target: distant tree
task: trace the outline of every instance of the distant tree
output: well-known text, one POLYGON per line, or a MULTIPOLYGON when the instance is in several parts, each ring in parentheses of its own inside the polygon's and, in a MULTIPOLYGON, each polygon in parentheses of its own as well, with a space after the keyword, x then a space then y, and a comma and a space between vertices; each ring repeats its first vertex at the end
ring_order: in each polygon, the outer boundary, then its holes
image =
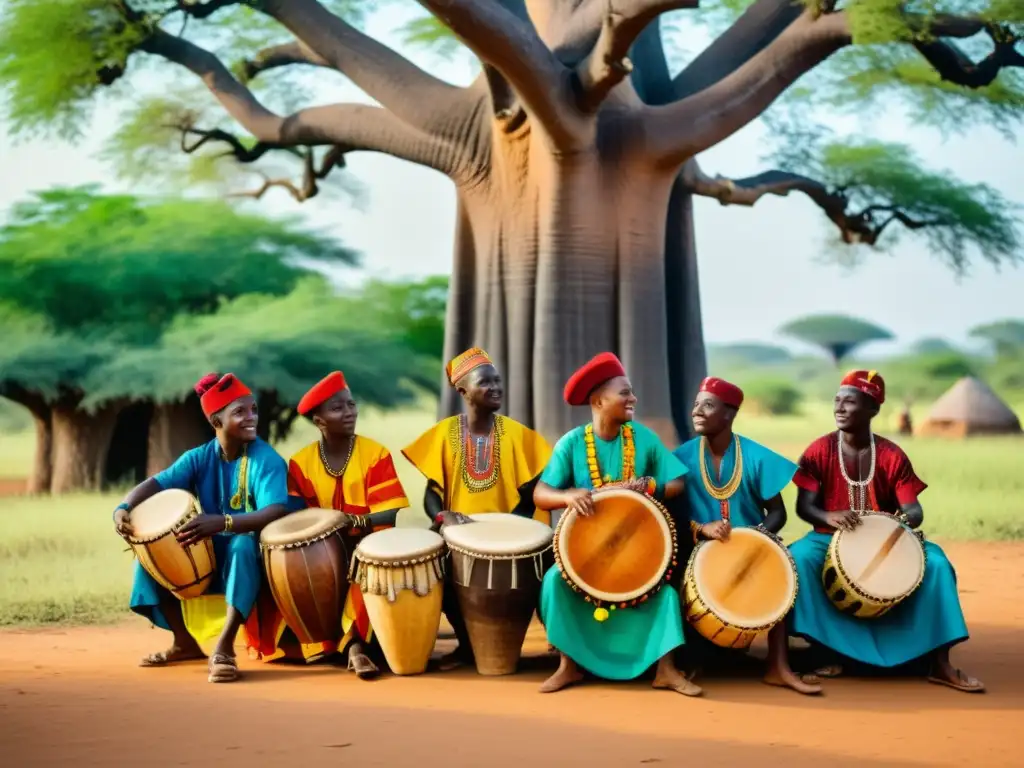
POLYGON ((956 347, 945 339, 939 338, 923 338, 913 344, 910 350, 913 355, 931 355, 953 353, 958 351, 956 347))
POLYGON ((970 336, 986 341, 993 347, 997 355, 1001 357, 1017 356, 1024 353, 1024 320, 1016 319, 1007 319, 975 327, 969 332, 970 336))
POLYGON ((362 297, 373 306, 387 326, 401 335, 404 343, 409 349, 437 360, 441 358, 444 349, 445 329, 449 279, 445 276, 429 276, 422 279, 391 282, 376 280, 369 281, 362 290, 362 297))
POLYGON ((708 346, 708 357, 709 369, 713 370, 717 367, 728 367, 774 365, 784 364, 792 361, 793 357, 788 350, 780 346, 751 342, 746 343, 718 344, 708 346))
POLYGON ((854 350, 869 342, 893 339, 893 335, 884 328, 856 318, 839 315, 817 315, 794 320, 780 328, 780 333, 821 349, 827 352, 836 366, 854 350))

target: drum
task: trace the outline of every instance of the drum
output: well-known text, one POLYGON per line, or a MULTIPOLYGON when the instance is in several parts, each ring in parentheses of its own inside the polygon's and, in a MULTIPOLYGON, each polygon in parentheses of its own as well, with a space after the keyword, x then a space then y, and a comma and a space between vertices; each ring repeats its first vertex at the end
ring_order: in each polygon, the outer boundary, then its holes
POLYGON ((539 521, 510 514, 481 514, 471 516, 475 523, 445 527, 443 533, 451 556, 452 578, 479 674, 489 676, 506 675, 515 673, 529 625, 538 603, 541 585, 545 571, 552 563, 552 529, 539 521))
POLYGON ((794 560, 779 538, 769 533, 755 528, 733 528, 727 541, 702 541, 695 548, 687 564, 682 587, 686 618, 698 633, 716 645, 727 648, 744 649, 749 647, 759 634, 766 632, 782 621, 794 604, 798 588, 798 577, 794 560))
POLYGON ((593 492, 594 515, 583 517, 574 512, 565 513, 559 521, 553 537, 554 556, 562 577, 573 590, 595 605, 594 619, 602 621, 608 618, 608 610, 622 609, 646 602, 669 581, 676 563, 677 545, 675 525, 668 511, 657 501, 643 494, 619 487, 606 487, 593 492))
POLYGON ((865 512, 861 518, 861 524, 851 531, 841 530, 833 535, 822 570, 822 579, 828 597, 837 608, 845 613, 861 618, 876 618, 885 614, 913 593, 923 581, 926 562, 926 553, 922 542, 914 532, 890 515, 877 512, 865 512))
POLYGON ((441 617, 446 546, 442 537, 433 531, 411 528, 392 528, 372 533, 361 541, 354 553, 349 578, 360 587, 369 618, 389 666, 396 675, 421 674, 425 669, 434 646, 441 617))
POLYGON ((345 514, 336 510, 310 508, 289 514, 267 525, 261 533, 260 540, 263 562, 270 591, 286 623, 302 644, 339 642, 342 636, 342 617, 349 586, 347 576, 349 564, 349 551, 344 538, 345 514))
POLYGON ((187 523, 202 513, 198 500, 191 494, 183 490, 169 489, 156 494, 133 509, 128 516, 132 534, 126 538, 143 568, 154 580, 181 600, 187 600, 201 595, 208 589, 216 570, 216 561, 212 539, 208 538, 186 547, 178 543, 175 533, 187 523))

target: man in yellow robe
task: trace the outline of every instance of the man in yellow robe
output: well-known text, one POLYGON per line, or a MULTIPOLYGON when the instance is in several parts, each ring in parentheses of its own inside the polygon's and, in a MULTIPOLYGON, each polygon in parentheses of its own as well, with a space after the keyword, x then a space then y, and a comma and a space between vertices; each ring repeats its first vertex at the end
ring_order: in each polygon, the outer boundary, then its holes
MULTIPOLYGON (((445 368, 449 380, 465 401, 466 413, 441 420, 401 452, 428 480, 423 506, 436 525, 451 521, 451 513, 466 515, 490 513, 512 513, 550 523, 549 513, 537 509, 533 502, 533 489, 551 454, 551 447, 540 434, 512 419, 498 414, 503 402, 502 379, 492 361, 482 349, 472 348, 453 359, 445 368)), ((446 590, 444 611, 457 636, 460 647, 443 661, 442 669, 471 661, 470 645, 453 590, 446 590)))

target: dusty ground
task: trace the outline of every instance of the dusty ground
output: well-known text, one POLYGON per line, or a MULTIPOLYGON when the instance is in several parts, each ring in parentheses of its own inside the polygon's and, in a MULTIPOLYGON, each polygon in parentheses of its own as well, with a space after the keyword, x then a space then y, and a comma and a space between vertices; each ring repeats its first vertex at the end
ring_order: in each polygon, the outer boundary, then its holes
POLYGON ((0 632, 0 752, 5 766, 130 764, 247 766, 282 765, 494 766, 761 765, 955 765, 1020 765, 1020 736, 1024 727, 1024 546, 1009 544, 948 545, 959 571, 962 597, 973 639, 954 653, 957 662, 989 683, 989 694, 972 697, 915 680, 873 679, 831 681, 825 697, 814 701, 762 685, 754 678, 701 678, 707 696, 695 700, 649 689, 646 683, 590 684, 547 697, 535 692, 551 665, 539 627, 530 632, 523 672, 513 677, 488 680, 468 671, 361 682, 331 666, 304 668, 243 662, 246 678, 235 685, 210 686, 202 664, 162 669, 140 669, 133 664, 144 652, 163 647, 164 635, 139 621, 108 628, 0 632))

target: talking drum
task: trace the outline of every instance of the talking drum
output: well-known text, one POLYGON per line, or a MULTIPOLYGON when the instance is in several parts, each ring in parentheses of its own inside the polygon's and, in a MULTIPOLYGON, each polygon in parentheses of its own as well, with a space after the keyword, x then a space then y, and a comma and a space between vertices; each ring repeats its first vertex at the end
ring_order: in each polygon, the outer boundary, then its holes
POLYGON ((546 569, 552 562, 552 529, 534 520, 509 514, 481 514, 470 516, 474 523, 444 527, 443 534, 451 555, 452 577, 479 674, 493 676, 515 673, 529 625, 538 602, 542 580, 546 569))
POLYGON ((396 675, 412 675, 424 672, 435 643, 441 615, 446 546, 441 536, 429 530, 406 528, 392 528, 372 533, 361 541, 353 554, 350 578, 361 590, 369 618, 389 666, 396 675))
POLYGON ((216 570, 216 561, 212 538, 208 538, 186 547, 179 544, 175 535, 185 524, 202 514, 199 502, 193 495, 183 490, 171 489, 159 492, 130 511, 128 522, 133 532, 126 538, 143 568, 158 583, 183 601, 200 596, 209 588, 216 570))
POLYGON ((261 533, 260 542, 267 581, 274 600, 286 623, 302 644, 337 642, 342 638, 342 616, 349 587, 347 576, 349 553, 344 540, 345 514, 335 510, 312 508, 291 513, 267 525, 261 533))
POLYGON ((555 559, 563 578, 573 591, 582 594, 585 600, 595 605, 594 619, 602 621, 608 618, 608 610, 622 609, 644 603, 669 581, 676 563, 677 546, 675 525, 667 510, 655 500, 643 494, 619 487, 605 487, 593 492, 594 513, 584 518, 573 511, 563 515, 559 521, 553 539, 555 559))
POLYGON ((754 528, 731 529, 728 541, 702 541, 695 548, 688 562, 684 577, 683 590, 686 618, 698 633, 716 645, 727 648, 747 649, 759 634, 766 632, 782 621, 795 602, 798 586, 796 565, 788 550, 776 536, 754 528))
POLYGON ((833 535, 823 567, 822 580, 829 599, 842 612, 861 618, 876 618, 885 614, 913 593, 923 581, 926 561, 925 547, 916 534, 892 516, 877 512, 864 512, 858 526, 852 530, 840 530, 833 535))

